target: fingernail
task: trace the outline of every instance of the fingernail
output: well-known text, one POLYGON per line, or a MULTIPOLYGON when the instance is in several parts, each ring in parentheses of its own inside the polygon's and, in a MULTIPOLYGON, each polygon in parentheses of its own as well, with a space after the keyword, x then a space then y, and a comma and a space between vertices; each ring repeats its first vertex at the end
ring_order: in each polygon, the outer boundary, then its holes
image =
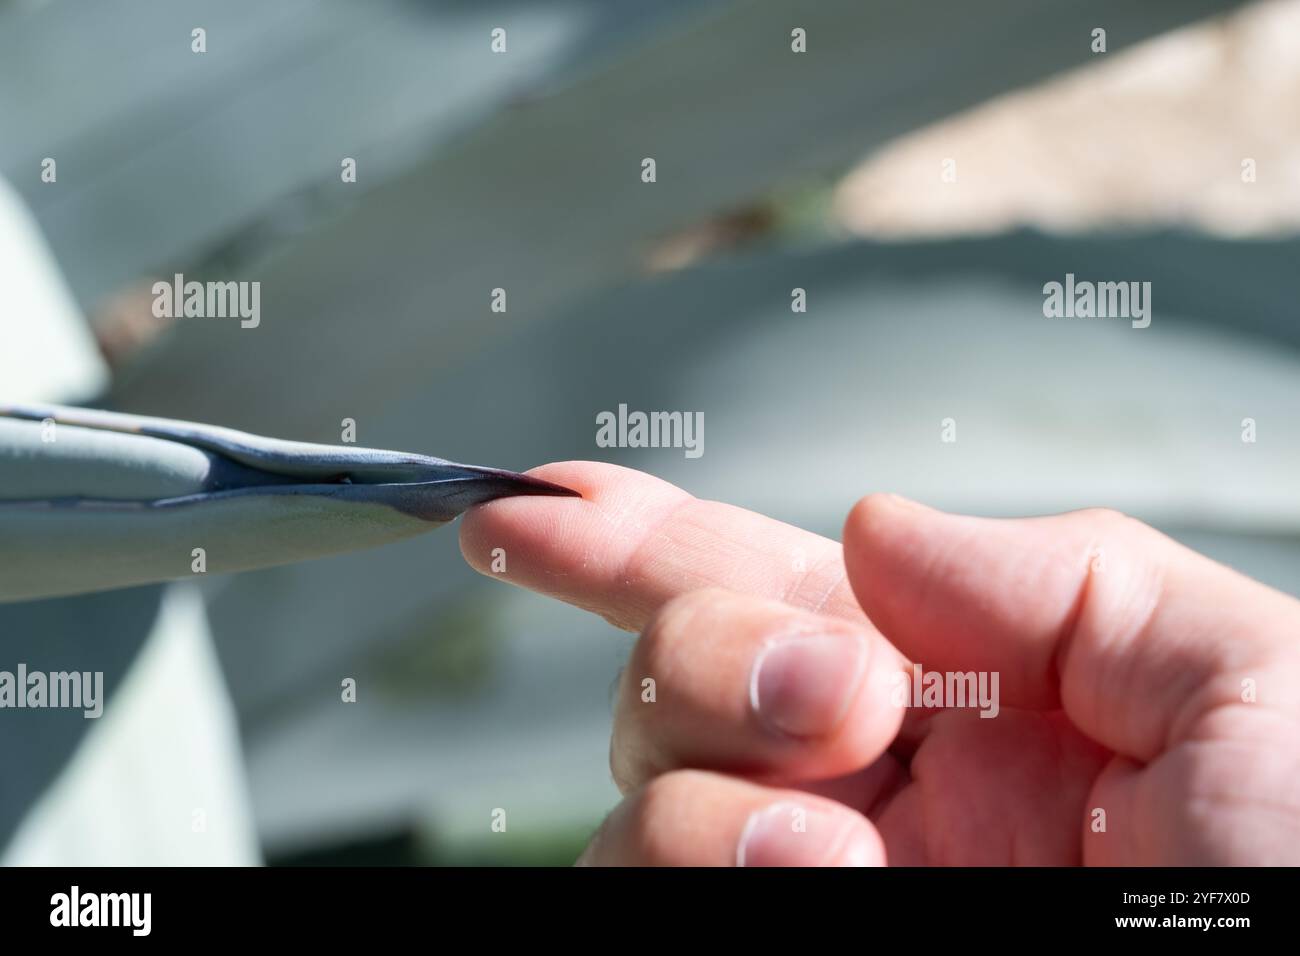
POLYGON ((870 858, 871 848, 861 828, 855 826, 846 813, 832 813, 796 804, 778 803, 752 813, 743 830, 737 847, 737 865, 743 867, 852 866, 867 866, 870 858))
POLYGON ((833 732, 844 719, 862 677, 867 655, 866 639, 861 635, 850 633, 792 635, 775 640, 761 651, 754 664, 750 685, 751 706, 762 722, 783 733, 799 737, 823 736, 833 732))

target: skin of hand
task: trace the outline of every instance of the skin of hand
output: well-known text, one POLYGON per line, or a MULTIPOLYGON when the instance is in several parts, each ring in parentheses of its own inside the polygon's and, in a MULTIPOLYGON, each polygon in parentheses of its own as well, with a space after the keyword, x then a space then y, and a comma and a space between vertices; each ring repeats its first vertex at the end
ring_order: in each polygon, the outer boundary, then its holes
POLYGON ((583 499, 508 498, 474 508, 463 520, 460 544, 469 563, 489 576, 494 547, 507 550, 509 581, 584 608, 641 635, 621 678, 611 746, 611 771, 624 796, 578 862, 595 865, 1240 865, 1300 863, 1300 602, 1194 553, 1135 520, 1102 509, 1014 521, 948 515, 891 495, 870 495, 851 508, 841 544, 732 506, 703 500, 637 471, 595 463, 562 463, 535 470, 536 476, 582 491, 583 499), (891 692, 914 661, 928 672, 997 672, 1001 709, 989 720, 973 708, 902 708, 891 692), (654 701, 642 694, 646 678, 654 680, 654 701))

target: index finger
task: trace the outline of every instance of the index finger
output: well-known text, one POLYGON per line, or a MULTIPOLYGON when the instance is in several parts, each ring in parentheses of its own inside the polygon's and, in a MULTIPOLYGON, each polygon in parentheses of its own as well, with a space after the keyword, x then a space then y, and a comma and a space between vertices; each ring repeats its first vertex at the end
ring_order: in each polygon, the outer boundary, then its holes
POLYGON ((464 516, 460 538, 463 555, 475 569, 599 614, 618 627, 641 631, 655 610, 678 594, 706 587, 716 587, 782 601, 799 608, 860 621, 866 620, 846 580, 841 544, 736 506, 696 498, 673 485, 637 471, 604 463, 564 462, 535 469, 528 474, 580 491, 582 498, 506 498, 473 509, 464 516))

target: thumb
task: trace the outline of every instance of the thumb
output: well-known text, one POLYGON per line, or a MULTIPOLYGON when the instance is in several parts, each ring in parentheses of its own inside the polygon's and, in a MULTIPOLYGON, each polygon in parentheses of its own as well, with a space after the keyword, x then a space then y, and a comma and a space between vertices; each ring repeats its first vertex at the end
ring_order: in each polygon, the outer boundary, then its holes
POLYGON ((1144 762, 1194 734, 1208 715, 1226 707, 1265 707, 1295 717, 1300 679, 1296 637, 1300 632, 1300 603, 1192 552, 1137 521, 1109 511, 1092 510, 1041 518, 1006 520, 948 515, 887 494, 862 499, 849 514, 844 531, 845 562, 854 593, 870 618, 902 652, 927 670, 998 672, 1002 703, 1018 708, 1063 709, 1079 729, 1111 750, 1144 762))

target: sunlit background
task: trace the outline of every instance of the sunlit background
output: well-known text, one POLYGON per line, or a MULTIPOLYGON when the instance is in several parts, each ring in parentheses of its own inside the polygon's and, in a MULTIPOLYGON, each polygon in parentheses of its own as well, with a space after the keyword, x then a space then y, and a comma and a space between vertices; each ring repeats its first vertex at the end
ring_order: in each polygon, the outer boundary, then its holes
MULTIPOLYGON (((894 490, 940 507, 1005 516, 1101 505, 1122 509, 1273 585, 1300 595, 1300 0, 1240 4, 1215 0, 931 2, 315 0, 0 0, 0 357, 0 393, 211 422, 290 439, 337 442, 342 419, 355 418, 359 443, 517 469, 571 457, 614 461, 834 537, 852 501, 872 490, 894 490), (152 317, 150 285, 180 271, 188 278, 262 282, 262 325, 152 317), (1151 281, 1153 322, 1044 318, 1042 286, 1069 273, 1099 281, 1151 281), (704 452, 597 448, 595 415, 619 407, 704 413, 704 452), (506 313, 489 310, 494 287, 508 292, 506 313), (791 52, 793 29, 806 30, 807 53, 791 52), (791 311, 792 289, 806 290, 807 312, 791 311), (207 52, 191 51, 193 28, 206 30, 207 52), (656 159, 656 182, 641 181, 643 158, 656 159), (44 159, 57 160, 57 182, 41 181, 44 159), (506 52, 491 51, 493 29, 506 30, 506 52)), ((113 698, 103 721, 22 725, 0 717, 0 849, 6 862, 569 863, 618 796, 606 768, 612 685, 634 639, 599 619, 471 573, 449 529, 383 549, 206 582, 202 591, 158 587, 0 608, 2 660, 43 652, 106 671, 113 698), (339 699, 345 677, 357 679, 357 703, 339 699)))

